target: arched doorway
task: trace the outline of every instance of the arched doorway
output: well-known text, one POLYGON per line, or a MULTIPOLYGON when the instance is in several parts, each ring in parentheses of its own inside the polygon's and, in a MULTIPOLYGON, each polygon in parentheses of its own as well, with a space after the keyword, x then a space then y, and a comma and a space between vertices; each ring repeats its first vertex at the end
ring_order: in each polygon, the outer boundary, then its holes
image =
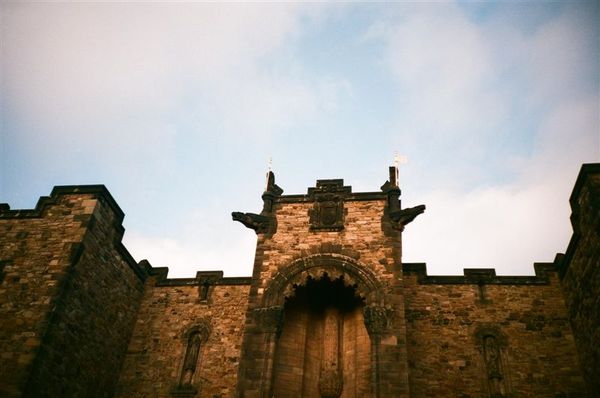
POLYGON ((277 397, 299 397, 348 398, 371 395, 371 342, 364 321, 363 313, 364 301, 356 292, 356 287, 345 284, 343 275, 333 279, 326 272, 318 279, 308 276, 301 285, 295 285, 293 294, 284 301, 284 321, 276 351, 274 364, 273 395, 277 397))
MULTIPOLYGON (((354 321, 348 320, 347 330, 351 330, 351 324, 359 328, 365 327, 368 333, 360 332, 356 342, 370 354, 370 359, 360 361, 362 366, 370 372, 368 379, 365 396, 381 397, 382 384, 386 392, 396 381, 389 383, 385 372, 397 378, 397 364, 389 363, 386 370, 382 371, 380 364, 380 355, 382 351, 381 336, 391 331, 393 327, 393 308, 384 301, 386 296, 383 286, 370 268, 352 258, 336 253, 323 253, 300 258, 281 268, 270 278, 266 287, 257 286, 256 291, 259 297, 251 298, 247 315, 247 325, 242 348, 238 387, 238 392, 241 397, 249 396, 266 398, 277 397, 302 396, 298 394, 275 394, 275 385, 281 377, 287 377, 292 371, 281 373, 281 369, 275 369, 277 360, 278 368, 286 367, 295 368, 295 372, 304 373, 304 365, 300 366, 300 359, 283 360, 286 350, 278 348, 282 344, 281 336, 285 327, 296 319, 296 323, 302 325, 304 315, 308 321, 309 311, 305 308, 298 315, 294 314, 293 306, 302 307, 300 299, 295 305, 292 298, 296 296, 299 287, 306 286, 309 280, 319 281, 324 278, 325 288, 318 287, 317 290, 333 289, 336 282, 344 286, 341 294, 349 294, 358 300, 348 315, 354 317, 354 321)), ((327 320, 336 318, 323 316, 322 320, 324 328, 327 320)), ((363 391, 361 373, 358 391, 363 391)), ((299 355, 300 350, 296 350, 289 355, 299 355)), ((363 372, 356 366, 352 371, 363 372)), ((318 397, 323 396, 319 391, 318 395, 307 395, 318 397)), ((399 356, 395 353, 391 353, 395 359, 399 356)), ((286 332, 290 337, 295 334, 286 332)), ((296 341, 296 345, 304 343, 296 341)))

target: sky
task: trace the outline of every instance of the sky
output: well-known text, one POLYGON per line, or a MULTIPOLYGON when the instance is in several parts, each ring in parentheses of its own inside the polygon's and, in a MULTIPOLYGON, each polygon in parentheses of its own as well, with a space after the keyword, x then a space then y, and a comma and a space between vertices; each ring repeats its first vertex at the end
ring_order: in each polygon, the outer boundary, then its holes
POLYGON ((565 251, 572 232, 568 200, 581 164, 600 161, 600 1, 331 3, 254 4, 102 2, 0 2, 0 202, 8 202, 12 209, 31 208, 56 185, 105 184, 126 215, 124 243, 136 260, 148 259, 153 266, 169 266, 169 277, 194 277, 196 270, 223 270, 226 276, 250 276, 256 242, 256 233, 231 220, 231 211, 260 212, 269 157, 279 186, 288 194, 304 193, 317 179, 341 178, 356 191, 379 191, 397 152, 408 157, 400 172, 403 208, 425 203, 428 209, 403 232, 403 262, 426 262, 429 274, 462 274, 462 268, 493 267, 501 275, 533 275, 533 262, 553 261, 556 253, 565 251))

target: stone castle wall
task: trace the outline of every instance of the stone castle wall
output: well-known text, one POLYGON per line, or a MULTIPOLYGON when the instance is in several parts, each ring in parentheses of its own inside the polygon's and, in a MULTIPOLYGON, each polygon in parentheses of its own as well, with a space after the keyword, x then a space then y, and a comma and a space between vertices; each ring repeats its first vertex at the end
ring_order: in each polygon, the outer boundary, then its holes
POLYGON ((584 165, 571 199, 574 234, 565 255, 558 255, 554 263, 536 264, 536 276, 496 276, 492 269, 470 269, 462 276, 427 276, 424 264, 401 264, 401 234, 406 224, 422 211, 421 207, 399 211, 398 189, 386 182, 379 193, 354 193, 339 180, 322 180, 305 195, 281 196, 281 190, 270 180, 262 214, 236 213, 234 217, 257 232, 257 248, 252 278, 224 278, 221 271, 198 272, 195 278, 167 279, 167 268, 153 268, 145 260, 137 264, 121 244, 123 214, 104 186, 57 187, 32 210, 13 211, 0 203, 0 395, 10 397, 32 396, 149 397, 255 397, 320 395, 323 379, 323 358, 340 362, 345 388, 339 396, 410 397, 440 396, 459 397, 505 396, 568 397, 597 396, 600 391, 599 313, 600 281, 600 165, 584 165), (329 288, 349 306, 333 307, 327 303, 316 312, 309 308, 314 297, 328 297, 329 288))
POLYGON ((2 396, 112 396, 122 363, 143 288, 143 275, 136 271, 136 264, 119 242, 123 232, 121 222, 123 215, 103 186, 94 186, 79 190, 73 187, 55 188, 50 198, 43 198, 34 211, 11 211, 5 208, 0 215, 0 234, 3 238, 0 255, 3 265, 3 279, 0 291, 1 318, 0 351, 0 391, 2 396))
POLYGON ((206 324, 209 329, 207 341, 201 345, 198 361, 198 367, 192 384, 199 397, 233 397, 237 381, 237 374, 240 358, 240 351, 248 297, 249 283, 248 278, 220 278, 209 287, 204 298, 197 279, 164 280, 165 274, 149 278, 127 353, 116 397, 167 397, 187 392, 179 386, 182 364, 185 354, 187 342, 185 336, 189 330, 200 323, 206 324))
POLYGON ((570 199, 572 214, 573 234, 563 260, 561 270, 563 291, 575 337, 583 371, 592 396, 600 396, 600 164, 591 164, 583 166, 570 199))
POLYGON ((95 201, 80 196, 65 196, 51 202, 49 198, 40 201, 37 211, 25 212, 21 214, 10 212, 5 207, 0 220, 0 234, 2 241, 0 248, 0 261, 2 261, 2 284, 0 290, 0 358, 0 396, 20 396, 30 374, 34 359, 39 349, 51 318, 50 314, 66 278, 66 270, 71 267, 86 229, 81 220, 93 212, 95 201))
POLYGON ((492 270, 471 270, 477 272, 463 276, 425 276, 424 264, 405 264, 405 288, 410 388, 411 396, 420 397, 438 396, 457 397, 480 397, 493 396, 494 388, 489 366, 486 362, 481 339, 483 333, 491 333, 497 336, 500 347, 498 367, 499 378, 498 389, 504 396, 533 397, 583 396, 585 391, 568 316, 554 264, 536 264, 537 277, 513 277, 495 276, 492 270))

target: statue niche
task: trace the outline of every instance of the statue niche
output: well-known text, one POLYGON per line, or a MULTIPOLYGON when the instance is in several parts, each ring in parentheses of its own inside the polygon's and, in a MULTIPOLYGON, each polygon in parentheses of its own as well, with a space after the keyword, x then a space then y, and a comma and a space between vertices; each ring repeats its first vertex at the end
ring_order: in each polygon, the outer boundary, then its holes
POLYGON ((486 325, 478 328, 475 334, 477 344, 482 356, 484 366, 485 376, 489 392, 490 398, 500 398, 508 396, 510 387, 507 379, 506 368, 506 362, 503 351, 507 344, 506 338, 497 327, 486 325))
POLYGON ((486 365, 491 397, 496 398, 504 397, 503 373, 502 368, 500 355, 500 348, 498 344, 496 336, 492 335, 486 335, 483 339, 483 350, 484 360, 486 365))
POLYGON ((201 341, 201 337, 200 333, 196 331, 192 333, 189 337, 183 366, 182 373, 180 381, 180 385, 184 386, 188 386, 192 384, 192 379, 195 372, 200 349, 201 341))
POLYGON ((188 330, 184 335, 184 350, 183 361, 179 375, 177 384, 171 390, 171 395, 182 396, 191 394, 195 395, 198 390, 198 383, 194 381, 198 372, 198 364, 202 345, 205 344, 210 333, 210 327, 207 323, 203 321, 188 330))
POLYGON ((284 322, 275 357, 274 372, 274 396, 297 397, 346 398, 371 395, 370 378, 370 351, 369 336, 364 323, 363 312, 364 303, 356 294, 355 288, 345 286, 343 276, 332 281, 326 274, 318 280, 309 277, 304 285, 295 287, 293 296, 286 299, 284 307, 284 322))

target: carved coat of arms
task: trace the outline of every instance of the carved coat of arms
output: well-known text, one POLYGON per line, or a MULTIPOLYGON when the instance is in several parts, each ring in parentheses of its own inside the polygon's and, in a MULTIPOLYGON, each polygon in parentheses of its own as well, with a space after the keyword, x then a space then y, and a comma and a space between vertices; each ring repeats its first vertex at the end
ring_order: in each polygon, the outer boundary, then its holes
POLYGON ((343 187, 341 180, 325 180, 323 181, 318 181, 318 185, 311 193, 314 199, 314 207, 309 211, 310 219, 310 230, 338 231, 344 228, 344 197, 349 187, 343 187))

